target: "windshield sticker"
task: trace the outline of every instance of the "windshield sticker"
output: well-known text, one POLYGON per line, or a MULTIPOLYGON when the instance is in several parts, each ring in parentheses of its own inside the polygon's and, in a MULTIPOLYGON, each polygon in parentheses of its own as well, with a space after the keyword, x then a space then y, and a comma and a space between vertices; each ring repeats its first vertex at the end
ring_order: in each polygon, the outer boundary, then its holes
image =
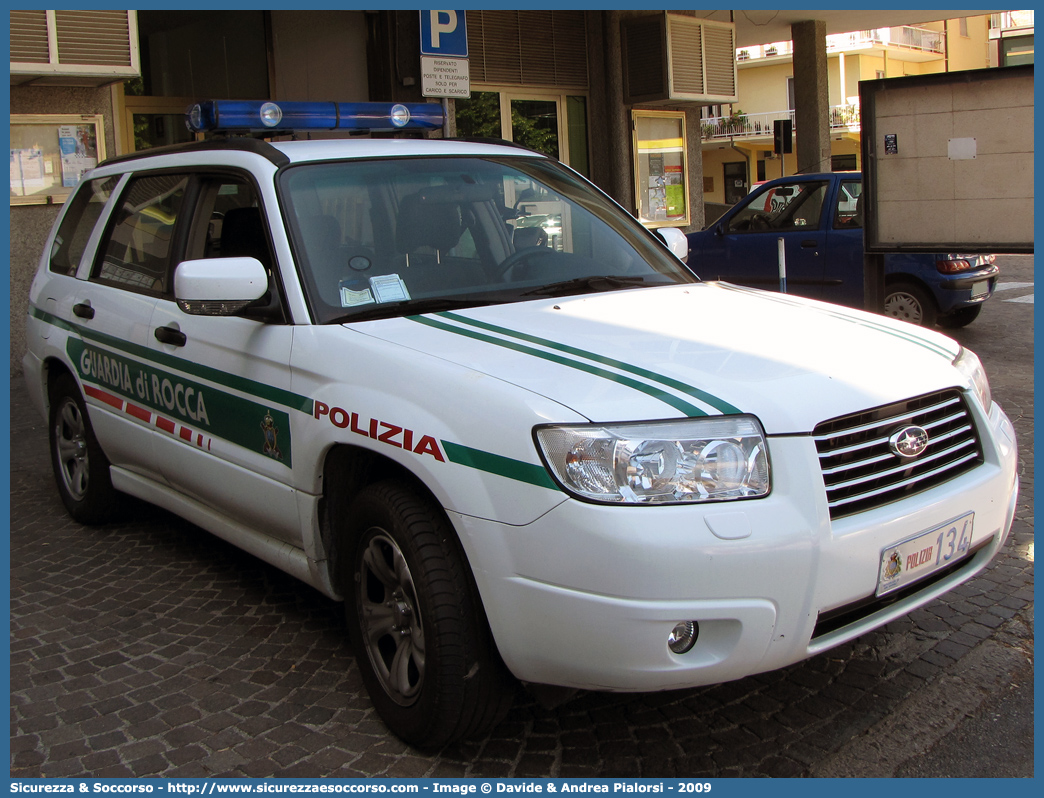
POLYGON ((370 277, 370 285, 376 298, 379 303, 405 301, 411 298, 409 292, 397 273, 387 275, 370 277))
POLYGON ((342 280, 339 285, 341 303, 342 307, 347 308, 376 303, 374 297, 368 285, 363 280, 353 279, 342 280))

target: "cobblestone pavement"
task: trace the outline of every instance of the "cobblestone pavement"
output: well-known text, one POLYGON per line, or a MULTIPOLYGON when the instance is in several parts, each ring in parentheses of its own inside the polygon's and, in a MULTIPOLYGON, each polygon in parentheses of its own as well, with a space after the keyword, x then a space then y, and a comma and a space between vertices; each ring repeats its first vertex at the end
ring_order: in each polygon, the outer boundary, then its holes
MULTIPOLYGON (((892 775, 907 761, 905 773, 933 772, 928 761, 942 738, 975 733, 977 708, 1018 705, 1032 728, 1033 470, 1033 304, 1005 301, 1032 295, 1032 257, 1002 257, 1003 280, 1031 285, 1007 289, 989 302, 977 322, 954 335, 981 354, 995 393, 1015 423, 1021 446, 1022 494, 1018 517, 1007 548, 985 574, 910 616, 838 649, 784 670, 712 687, 648 695, 585 694, 551 711, 522 695, 507 719, 486 739, 466 742, 432 755, 419 754, 392 737, 378 720, 366 695, 343 630, 340 606, 295 580, 162 510, 130 503, 124 522, 98 528, 81 527, 65 515, 51 479, 44 426, 28 404, 20 377, 11 385, 12 775, 18 777, 392 776, 593 777, 892 775)), ((1014 774, 1032 775, 1032 754, 1014 774)), ((987 760, 973 775, 998 775, 987 760)))

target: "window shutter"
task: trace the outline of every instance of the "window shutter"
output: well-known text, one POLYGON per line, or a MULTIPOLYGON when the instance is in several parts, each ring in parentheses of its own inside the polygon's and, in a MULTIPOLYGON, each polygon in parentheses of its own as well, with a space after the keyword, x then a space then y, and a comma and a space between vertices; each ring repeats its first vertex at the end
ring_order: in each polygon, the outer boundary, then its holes
POLYGON ((689 102, 703 104, 714 104, 736 101, 735 29, 733 24, 676 14, 662 13, 633 17, 624 21, 622 27, 625 101, 630 104, 647 104, 689 102))
POLYGON ((116 81, 140 76, 136 11, 104 10, 82 11, 72 10, 10 11, 11 69, 11 85, 23 84, 77 86, 99 86, 116 81))
POLYGON ((467 23, 471 81, 475 83, 584 88, 588 85, 586 53, 586 23, 583 11, 539 11, 467 11, 467 23))
POLYGON ((677 17, 669 26, 670 41, 672 93, 701 95, 705 94, 703 49, 704 45, 704 27, 700 24, 685 24, 677 17))
POLYGON ((10 62, 36 63, 49 64, 49 55, 47 21, 46 11, 42 10, 21 11, 11 10, 10 15, 10 62))
POLYGON ((109 11, 105 10, 89 11, 55 11, 59 64, 130 66, 132 62, 129 19, 126 11, 109 11))

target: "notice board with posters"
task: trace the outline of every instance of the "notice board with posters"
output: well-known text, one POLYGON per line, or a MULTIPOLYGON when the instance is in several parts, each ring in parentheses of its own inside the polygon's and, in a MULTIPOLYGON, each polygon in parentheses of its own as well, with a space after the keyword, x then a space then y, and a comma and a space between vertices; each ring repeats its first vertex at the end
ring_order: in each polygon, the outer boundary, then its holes
POLYGON ((865 248, 868 253, 908 252, 1033 253, 1034 162, 1033 141, 1034 120, 1033 67, 1028 65, 874 80, 860 83, 862 128, 863 202, 865 248))
POLYGON ((635 203, 639 220, 648 227, 653 228, 668 226, 683 227, 689 224, 687 152, 684 112, 671 111, 633 110, 632 114, 633 130, 633 152, 636 187, 635 203))
POLYGON ((105 156, 103 133, 103 117, 99 115, 10 115, 10 205, 62 203, 66 199, 88 170, 93 169, 105 156))

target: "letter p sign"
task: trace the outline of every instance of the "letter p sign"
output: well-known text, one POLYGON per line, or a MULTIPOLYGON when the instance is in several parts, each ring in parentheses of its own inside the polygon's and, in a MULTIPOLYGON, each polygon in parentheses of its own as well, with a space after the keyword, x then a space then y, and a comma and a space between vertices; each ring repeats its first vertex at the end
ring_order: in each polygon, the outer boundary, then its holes
POLYGON ((440 40, 442 33, 451 34, 455 31, 457 24, 457 12, 453 10, 433 10, 429 12, 431 17, 431 42, 433 49, 440 50, 440 40))
POLYGON ((421 10, 420 15, 421 41, 421 55, 467 58, 468 52, 464 10, 421 10))

